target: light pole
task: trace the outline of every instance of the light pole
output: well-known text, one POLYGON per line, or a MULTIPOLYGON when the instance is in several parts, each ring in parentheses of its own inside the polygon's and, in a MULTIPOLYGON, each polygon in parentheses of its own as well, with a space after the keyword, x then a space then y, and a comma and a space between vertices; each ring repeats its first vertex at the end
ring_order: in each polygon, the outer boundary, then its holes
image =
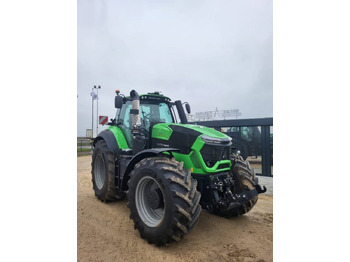
POLYGON ((97 119, 96 117, 97 121, 97 124, 96 122, 97 127, 96 125, 97 130, 96 137, 98 133, 99 118, 98 120, 99 117, 98 116, 98 98, 99 100, 98 94, 98 90, 101 89, 101 86, 97 86, 95 84, 93 89, 96 89, 97 91, 97 119))
POLYGON ((92 93, 91 92, 92 100, 92 125, 91 134, 91 138, 94 138, 93 133, 93 124, 94 114, 93 116, 94 111, 93 106, 94 102, 94 98, 92 93))

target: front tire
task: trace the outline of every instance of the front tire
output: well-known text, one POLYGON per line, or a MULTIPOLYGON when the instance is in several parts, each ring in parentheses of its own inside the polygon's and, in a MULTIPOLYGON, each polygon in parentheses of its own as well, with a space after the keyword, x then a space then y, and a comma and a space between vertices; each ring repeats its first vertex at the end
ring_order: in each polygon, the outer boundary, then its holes
POLYGON ((140 232, 140 236, 144 239, 159 246, 175 241, 179 241, 194 228, 197 223, 201 209, 199 203, 201 194, 196 190, 197 185, 197 181, 191 177, 191 173, 183 167, 183 162, 179 162, 174 159, 170 159, 166 157, 152 157, 141 160, 135 167, 128 182, 128 207, 130 210, 130 217, 134 222, 134 227, 140 232))
MULTIPOLYGON (((235 155, 231 160, 232 164, 231 170, 235 183, 235 187, 233 193, 238 194, 249 191, 254 189, 258 181, 253 168, 251 168, 249 162, 245 160, 240 156, 235 155)), ((232 209, 223 211, 219 209, 215 209, 214 212, 215 214, 226 217, 234 217, 246 214, 248 212, 254 207, 258 200, 258 196, 256 195, 249 199, 244 203, 233 208, 232 209)))

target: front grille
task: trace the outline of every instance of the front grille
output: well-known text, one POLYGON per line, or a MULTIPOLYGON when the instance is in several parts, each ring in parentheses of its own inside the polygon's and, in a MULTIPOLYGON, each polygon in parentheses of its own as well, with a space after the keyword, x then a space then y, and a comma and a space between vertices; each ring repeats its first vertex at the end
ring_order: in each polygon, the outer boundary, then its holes
POLYGON ((213 167, 217 161, 225 160, 230 159, 230 146, 221 146, 205 144, 201 150, 201 154, 204 161, 208 167, 213 167))

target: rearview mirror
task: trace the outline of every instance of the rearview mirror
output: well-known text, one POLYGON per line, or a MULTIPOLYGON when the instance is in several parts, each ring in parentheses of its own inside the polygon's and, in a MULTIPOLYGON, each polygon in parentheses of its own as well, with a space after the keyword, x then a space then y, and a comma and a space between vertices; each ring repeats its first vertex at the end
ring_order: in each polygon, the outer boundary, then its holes
POLYGON ((191 112, 191 109, 189 104, 186 102, 185 107, 188 114, 192 113, 191 112))
POLYGON ((115 96, 115 108, 121 108, 123 104, 123 97, 118 95, 119 96, 115 96))

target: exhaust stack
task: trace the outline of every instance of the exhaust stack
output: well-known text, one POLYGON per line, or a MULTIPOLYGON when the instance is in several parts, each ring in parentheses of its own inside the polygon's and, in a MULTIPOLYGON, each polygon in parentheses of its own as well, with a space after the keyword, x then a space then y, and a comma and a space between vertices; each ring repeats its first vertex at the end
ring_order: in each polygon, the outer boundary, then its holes
POLYGON ((130 113, 132 116, 132 124, 133 128, 138 128, 141 126, 140 109, 140 101, 138 93, 134 90, 133 89, 130 93, 130 96, 132 100, 132 110, 131 108, 130 113))

